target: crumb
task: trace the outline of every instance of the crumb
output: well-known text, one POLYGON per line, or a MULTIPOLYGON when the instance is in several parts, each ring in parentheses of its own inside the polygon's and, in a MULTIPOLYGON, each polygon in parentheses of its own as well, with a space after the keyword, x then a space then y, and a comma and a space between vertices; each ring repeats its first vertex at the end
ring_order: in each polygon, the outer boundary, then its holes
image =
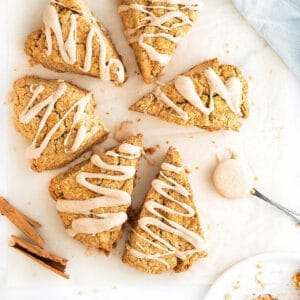
POLYGON ((224 296, 224 300, 232 300, 232 295, 230 293, 226 293, 224 296))
POLYGON ((149 158, 144 149, 143 149, 142 153, 142 157, 145 158, 145 159, 150 166, 155 166, 155 162, 151 159, 149 158))
POLYGON ((141 118, 139 118, 138 117, 137 122, 140 122, 141 120, 141 118))
POLYGON ((158 148, 160 148, 160 145, 158 144, 155 146, 158 148))
POLYGON ((137 134, 137 131, 135 126, 133 122, 131 121, 124 121, 115 126, 114 139, 119 142, 123 142, 126 139, 137 134))
POLYGON ((140 74, 140 72, 136 70, 135 69, 134 74, 135 74, 139 76, 140 74))
POLYGON ((228 50, 226 50, 226 53, 229 54, 231 52, 228 50))
POLYGON ((199 166, 195 166, 195 170, 199 170, 199 166))
POLYGON ((256 175, 254 178, 254 181, 258 181, 259 179, 258 175, 257 177, 256 175))
POLYGON ((255 277, 256 282, 260 285, 263 290, 264 288, 264 284, 261 279, 259 275, 263 274, 261 273, 263 272, 259 272, 255 277))
POLYGON ((271 68, 269 71, 270 76, 273 72, 273 70, 271 68))
POLYGON ((298 223, 297 222, 296 227, 300 227, 300 223, 298 223))
POLYGON ((145 148, 144 150, 147 155, 153 155, 156 151, 157 150, 153 147, 148 147, 150 148, 145 148))
POLYGON ((108 115, 111 113, 107 112, 104 114, 108 115))
POLYGON ((261 269, 262 267, 262 265, 260 264, 258 264, 257 263, 256 268, 261 269))
POLYGON ((90 256, 95 256, 99 253, 99 249, 95 247, 87 247, 85 253, 85 255, 90 256))
POLYGON ((249 75, 248 78, 250 80, 252 80, 253 76, 252 78, 252 75, 249 75))
POLYGON ((213 144, 217 143, 213 140, 212 142, 211 140, 212 144, 213 144))
POLYGON ((299 272, 293 276, 292 280, 293 284, 297 290, 300 290, 300 272, 299 272))
POLYGON ((236 290, 240 288, 240 281, 238 280, 234 283, 233 288, 236 290))
POLYGON ((190 139, 194 138, 193 135, 190 135, 189 138, 192 138, 190 139))
POLYGON ((170 144, 170 140, 169 142, 167 139, 166 144, 170 144))
POLYGON ((191 174, 191 170, 186 167, 185 166, 185 171, 187 174, 191 174))

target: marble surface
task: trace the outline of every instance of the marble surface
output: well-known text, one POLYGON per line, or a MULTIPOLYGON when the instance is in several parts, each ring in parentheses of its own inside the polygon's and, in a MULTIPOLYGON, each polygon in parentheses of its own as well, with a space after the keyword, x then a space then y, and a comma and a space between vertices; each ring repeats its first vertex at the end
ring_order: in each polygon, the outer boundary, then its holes
MULTIPOLYGON (((189 48, 189 53, 184 64, 173 64, 167 69, 163 80, 167 80, 196 63, 209 57, 218 56, 224 61, 239 65, 247 76, 253 77, 250 82, 252 111, 254 115, 245 126, 240 135, 243 145, 230 134, 224 136, 217 134, 210 136, 204 132, 196 133, 196 129, 181 130, 146 117, 142 118, 141 129, 147 132, 146 144, 150 145, 156 133, 146 129, 150 127, 156 130, 163 126, 165 133, 164 138, 157 138, 157 143, 163 143, 167 136, 171 135, 175 144, 180 148, 182 142, 176 138, 178 129, 188 143, 196 144, 187 138, 194 134, 199 144, 205 146, 215 138, 223 148, 233 142, 250 161, 258 173, 265 174, 265 167, 270 167, 270 178, 260 178, 260 184, 269 195, 285 204, 292 204, 294 208, 300 210, 300 202, 294 199, 300 194, 300 146, 297 138, 300 125, 298 114, 300 107, 300 90, 299 83, 287 70, 280 60, 267 45, 243 20, 235 10, 229 0, 206 1, 201 17, 187 39, 182 43, 175 56, 174 61, 179 61, 185 50, 189 48), (263 147, 264 151, 268 150, 268 141, 272 147, 267 158, 255 151, 255 140, 263 147), (198 47, 191 47, 196 37, 199 37, 198 47), (242 138, 257 134, 250 142, 242 138), (260 166, 263 158, 266 166, 260 166), (283 126, 285 130, 277 130, 283 126)), ((87 270, 74 275, 75 279, 68 283, 61 284, 61 280, 27 262, 19 255, 7 250, 7 241, 9 234, 17 230, 0 217, 0 250, 1 254, 0 267, 0 285, 4 285, 0 292, 4 299, 39 299, 42 292, 45 299, 96 299, 103 297, 110 299, 119 299, 130 294, 133 299, 138 299, 142 293, 144 299, 163 299, 172 296, 173 299, 202 299, 209 285, 204 283, 206 278, 212 280, 229 265, 242 258, 255 253, 242 249, 240 256, 230 256, 228 244, 224 246, 228 254, 223 265, 219 260, 199 264, 204 271, 175 279, 169 275, 162 280, 158 277, 145 283, 139 279, 135 282, 136 274, 128 281, 122 267, 116 282, 104 278, 85 280, 98 274, 87 270), (101 287, 97 284, 97 280, 101 282, 101 287), (82 281, 81 275, 87 277, 82 281)), ((2 170, 0 174, 0 194, 7 196, 32 217, 40 219, 40 210, 46 211, 44 235, 49 243, 51 250, 64 254, 64 247, 75 247, 69 254, 74 258, 82 254, 82 247, 69 240, 65 241, 62 227, 49 197, 44 197, 48 178, 55 173, 47 174, 43 179, 29 171, 28 164, 24 161, 23 150, 25 143, 13 131, 10 117, 11 111, 9 106, 1 104, 0 113, 1 128, 0 137, 0 157, 2 170), (21 191, 20 186, 25 186, 30 182, 39 183, 34 190, 21 191)), ((1 33, 2 44, 13 48, 1 47, 0 56, 3 60, 3 70, 7 69, 7 76, 0 82, 4 100, 10 87, 10 81, 28 72, 54 78, 58 75, 38 67, 33 69, 28 68, 22 45, 24 34, 37 27, 40 22, 42 8, 47 1, 28 1, 12 0, 8 11, 8 1, 1 1, 2 25, 7 26, 7 16, 14 11, 17 18, 9 18, 8 30, 1 33), (23 23, 30 18, 32 23, 23 23)), ((123 106, 117 105, 124 92, 114 90, 110 105, 105 101, 110 95, 106 85, 94 79, 83 78, 64 73, 63 78, 72 80, 96 92, 97 99, 101 98, 100 105, 104 120, 112 130, 114 124, 126 110, 127 105, 153 87, 142 85, 141 79, 132 77, 129 81, 126 90, 128 97, 123 106), (103 111, 112 111, 118 106, 118 114, 104 115, 103 111), (134 87, 137 83, 141 88, 137 93, 134 87)), ((295 237, 294 229, 283 215, 257 202, 255 206, 242 204, 226 209, 245 210, 250 209, 259 211, 259 218, 265 217, 270 223, 256 223, 244 230, 258 229, 258 225, 266 226, 270 224, 290 241, 295 237)), ((120 30, 116 32, 115 38, 131 74, 136 70, 136 65, 131 51, 120 30)), ((201 208, 200 215, 206 227, 214 222, 214 216, 224 221, 231 216, 223 217, 227 204, 220 205, 218 214, 210 213, 210 206, 201 201, 197 205, 201 208)), ((257 248, 257 253, 264 251, 289 250, 287 245, 280 245, 280 239, 276 243, 272 240, 260 243, 257 248)), ((109 14, 96 8, 96 5, 89 1, 96 14, 111 31, 121 24, 111 25, 109 14)), ((98 268, 119 269, 119 264, 103 262, 98 268)), ((192 184, 197 185, 202 177, 192 172, 192 184)), ((212 156, 207 156, 208 165, 202 164, 204 170, 212 167, 212 156)), ((135 197, 142 193, 142 188, 148 181, 139 183, 135 197)), ((300 249, 300 240, 294 239, 293 249, 300 249)), ((211 241, 220 237, 207 231, 211 241)), ((88 267, 95 264, 95 258, 88 258, 88 267)), ((112 15, 114 6, 108 1, 102 1, 107 3, 112 15)), ((188 162, 192 168, 203 160, 188 162)), ((81 266, 72 263, 70 270, 77 270, 81 266)), ((153 178, 156 169, 149 170, 149 178, 153 178)), ((127 118, 139 118, 136 114, 130 113, 127 118)), ((195 188, 200 192, 207 187, 200 186, 195 188)), ((212 201, 219 203, 220 199, 212 197, 212 201)), ((241 245, 236 244, 235 254, 241 245)), ((210 195, 211 191, 205 190, 204 194, 210 195)), ((187 158, 190 154, 182 149, 187 158)), ((158 152, 158 159, 162 156, 162 152, 158 152)))

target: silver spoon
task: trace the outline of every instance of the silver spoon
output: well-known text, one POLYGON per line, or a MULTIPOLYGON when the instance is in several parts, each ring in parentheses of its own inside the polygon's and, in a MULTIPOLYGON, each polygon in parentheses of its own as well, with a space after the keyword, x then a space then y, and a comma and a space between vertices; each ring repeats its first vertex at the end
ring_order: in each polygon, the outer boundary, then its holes
POLYGON ((300 224, 300 213, 298 213, 283 206, 271 200, 255 189, 254 188, 251 192, 251 194, 270 204, 278 209, 282 211, 288 215, 299 224, 300 224))

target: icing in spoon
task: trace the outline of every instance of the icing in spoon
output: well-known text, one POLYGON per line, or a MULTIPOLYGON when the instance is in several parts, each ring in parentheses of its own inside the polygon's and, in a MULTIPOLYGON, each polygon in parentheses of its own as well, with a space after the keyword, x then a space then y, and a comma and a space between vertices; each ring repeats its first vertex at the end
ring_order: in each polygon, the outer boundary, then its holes
POLYGON ((244 198, 251 195, 255 196, 277 208, 282 211, 288 215, 298 223, 300 223, 300 214, 285 207, 271 200, 258 191, 254 187, 255 181, 255 177, 251 169, 245 162, 238 158, 232 157, 233 158, 222 160, 217 166, 214 171, 213 176, 213 183, 217 192, 224 197, 228 199, 237 199, 244 198))

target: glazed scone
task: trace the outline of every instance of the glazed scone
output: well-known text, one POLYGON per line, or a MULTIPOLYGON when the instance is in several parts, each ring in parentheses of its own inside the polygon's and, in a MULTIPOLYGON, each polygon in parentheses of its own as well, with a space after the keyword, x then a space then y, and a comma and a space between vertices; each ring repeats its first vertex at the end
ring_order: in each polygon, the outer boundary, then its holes
POLYGON ((179 43, 191 28, 198 16, 200 0, 164 0, 160 1, 148 0, 119 0, 119 12, 124 25, 126 38, 133 49, 145 83, 152 83, 157 76, 162 72, 164 67, 168 64, 179 43))
POLYGON ((154 274, 159 274, 167 271, 173 269, 177 272, 182 272, 188 270, 191 266, 193 262, 207 255, 203 245, 203 234, 195 205, 193 199, 192 191, 178 151, 174 148, 170 147, 167 153, 159 174, 157 178, 152 181, 152 187, 148 193, 138 219, 132 229, 123 258, 123 262, 128 264, 141 271, 154 274))
POLYGON ((101 142, 107 138, 108 132, 99 117, 96 111, 96 105, 94 97, 91 93, 70 83, 59 80, 48 80, 33 76, 25 76, 15 81, 14 86, 14 95, 13 99, 14 107, 14 121, 16 129, 32 144, 26 150, 26 157, 31 160, 31 166, 34 171, 40 172, 64 166, 79 156, 95 144, 101 142))
POLYGON ((102 24, 95 19, 92 13, 83 0, 65 0, 53 1, 51 0, 44 12, 43 17, 43 24, 40 29, 30 34, 27 38, 25 44, 25 53, 30 56, 35 63, 39 63, 49 69, 60 72, 72 72, 100 78, 105 81, 111 81, 118 85, 124 83, 127 77, 122 61, 114 46, 108 33, 102 24))
POLYGON ((158 87, 151 93, 130 106, 130 110, 148 114, 156 117, 164 121, 186 126, 196 126, 208 130, 213 131, 222 129, 238 131, 241 125, 240 119, 248 117, 249 111, 247 96, 248 90, 247 83, 240 72, 237 67, 229 65, 220 65, 217 58, 203 62, 196 66, 189 71, 179 76, 162 87, 158 87))
POLYGON ((103 251, 108 254, 112 249, 122 234, 122 225, 127 221, 127 209, 131 203, 131 197, 133 190, 135 175, 142 149, 142 135, 138 134, 125 140, 124 142, 112 149, 100 155, 95 154, 89 159, 76 166, 70 170, 52 179, 49 186, 49 190, 52 197, 56 202, 56 207, 66 229, 67 233, 88 247, 95 247, 103 251))

